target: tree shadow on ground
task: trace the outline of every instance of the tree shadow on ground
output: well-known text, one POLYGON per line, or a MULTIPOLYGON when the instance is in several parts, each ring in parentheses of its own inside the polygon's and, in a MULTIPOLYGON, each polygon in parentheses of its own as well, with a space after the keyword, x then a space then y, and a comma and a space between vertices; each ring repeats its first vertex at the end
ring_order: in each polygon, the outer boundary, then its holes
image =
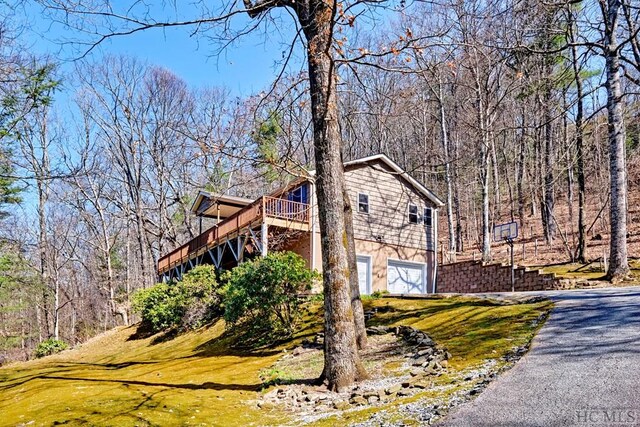
POLYGON ((177 389, 196 390, 223 390, 246 391, 257 391, 261 385, 260 383, 252 384, 228 384, 213 382, 205 382, 200 384, 190 383, 170 383, 135 380, 104 379, 48 375, 39 375, 33 379, 46 379, 64 381, 74 381, 87 382, 108 383, 121 384, 129 386, 134 385, 139 386, 160 387, 177 389))
MULTIPOLYGON (((179 336, 183 332, 188 332, 186 331, 181 331, 176 327, 159 332, 153 331, 151 327, 143 322, 131 327, 136 327, 135 332, 128 337, 126 341, 134 341, 147 339, 153 337, 149 345, 155 345, 171 341, 179 336)), ((214 324, 216 322, 213 321, 209 326, 214 324)))

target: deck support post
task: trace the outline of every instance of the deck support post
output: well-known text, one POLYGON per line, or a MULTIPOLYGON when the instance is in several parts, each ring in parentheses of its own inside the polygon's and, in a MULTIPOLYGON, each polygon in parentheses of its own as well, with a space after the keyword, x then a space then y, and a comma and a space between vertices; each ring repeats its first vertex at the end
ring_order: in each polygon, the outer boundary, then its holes
POLYGON ((268 252, 268 224, 264 221, 261 225, 261 256, 263 257, 267 256, 268 252))

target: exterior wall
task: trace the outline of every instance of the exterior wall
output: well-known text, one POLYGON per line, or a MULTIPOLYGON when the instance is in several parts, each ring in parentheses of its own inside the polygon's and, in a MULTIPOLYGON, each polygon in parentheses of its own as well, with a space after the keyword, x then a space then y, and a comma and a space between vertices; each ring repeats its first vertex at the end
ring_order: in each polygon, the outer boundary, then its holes
POLYGON ((311 233, 305 232, 298 239, 293 241, 290 245, 283 246, 278 250, 285 251, 291 251, 298 254, 305 260, 307 268, 312 268, 311 255, 312 252, 311 247, 311 233))
MULTIPOLYGON (((432 207, 434 218, 437 214, 436 206, 429 200, 421 194, 415 191, 412 186, 381 162, 348 168, 345 173, 348 191, 353 208, 354 235, 356 239, 368 240, 394 246, 416 248, 427 250, 428 246, 433 248, 434 238, 433 232, 435 227, 429 230, 423 225, 422 220, 417 224, 409 223, 408 216, 408 205, 412 203, 418 206, 418 212, 421 220, 425 207, 432 207), (369 214, 358 212, 358 193, 366 193, 369 197, 369 214)), ((437 220, 433 219, 435 225, 437 220)))
POLYGON ((357 255, 368 255, 372 257, 372 279, 371 288, 372 292, 387 290, 387 263, 389 259, 423 263, 427 263, 427 293, 433 292, 432 286, 434 273, 433 268, 435 259, 434 258, 435 254, 422 249, 383 244, 359 239, 355 239, 355 243, 357 255))
MULTIPOLYGON (((383 244, 360 239, 356 239, 355 243, 357 255, 367 255, 372 257, 372 275, 371 292, 387 290, 387 263, 389 259, 423 263, 427 264, 427 290, 429 293, 433 292, 432 286, 434 273, 435 257, 435 253, 422 249, 383 244)), ((299 254, 307 261, 307 266, 311 268, 312 264, 312 252, 315 256, 313 266, 318 272, 322 273, 322 259, 320 238, 320 234, 316 232, 315 239, 315 249, 314 253, 312 251, 311 240, 312 240, 310 232, 286 249, 299 254)), ((314 291, 318 292, 321 291, 321 283, 318 287, 314 287, 314 291)))
MULTIPOLYGON (((387 259, 427 263, 427 291, 433 292, 432 286, 436 264, 435 251, 427 251, 427 245, 435 241, 434 231, 437 226, 437 208, 431 201, 415 191, 411 185, 381 162, 377 162, 349 167, 345 172, 348 192, 352 203, 355 241, 357 255, 368 255, 372 257, 372 292, 387 290, 387 259), (412 225, 408 220, 408 203, 417 204, 421 219, 425 206, 433 209, 433 226, 429 231, 421 222, 412 225), (369 214, 358 213, 358 193, 369 194, 369 214)), ((321 238, 319 233, 317 202, 313 185, 309 196, 312 204, 312 226, 316 236, 312 240, 311 233, 294 245, 290 249, 304 257, 310 267, 322 272, 321 238)))
MULTIPOLYGON (((511 267, 498 264, 483 265, 480 261, 467 261, 439 266, 436 293, 469 293, 492 292, 511 292, 511 267)), ((566 288, 565 284, 551 274, 541 274, 537 271, 527 271, 522 266, 515 270, 515 291, 532 291, 561 289, 566 288)))

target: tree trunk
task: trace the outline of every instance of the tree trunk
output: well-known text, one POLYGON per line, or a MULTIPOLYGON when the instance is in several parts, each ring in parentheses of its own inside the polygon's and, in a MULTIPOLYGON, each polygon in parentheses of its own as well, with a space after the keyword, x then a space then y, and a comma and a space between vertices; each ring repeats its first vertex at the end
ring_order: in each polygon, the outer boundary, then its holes
MULTIPOLYGON (((456 250, 461 252, 464 251, 463 231, 462 222, 461 206, 459 190, 458 168, 454 162, 452 169, 452 175, 454 187, 454 195, 453 202, 455 209, 456 223, 456 227, 455 231, 456 235, 456 250)), ((453 158, 458 159, 458 139, 457 135, 453 139, 453 158)))
MULTIPOLYGON (((578 63, 579 59, 577 48, 574 43, 571 49, 572 61, 577 97, 575 124, 577 180, 578 184, 578 238, 575 258, 581 263, 586 263, 586 234, 585 211, 585 205, 586 187, 584 169, 584 132, 583 128, 584 106, 583 82, 578 63)), ((575 42, 574 31, 574 10, 569 10, 569 28, 571 41, 575 42)))
POLYGON ((347 191, 346 182, 343 182, 344 215, 348 260, 350 273, 349 278, 350 286, 351 304, 353 312, 357 346, 360 350, 366 348, 368 344, 365 322, 363 306, 359 290, 359 278, 357 268, 357 257, 354 240, 353 217, 353 211, 351 201, 347 191))
POLYGON ((522 107, 521 120, 522 120, 520 134, 520 145, 519 143, 520 150, 517 161, 516 188, 518 204, 518 215, 520 224, 520 228, 524 233, 525 219, 525 215, 524 211, 525 207, 525 199, 523 186, 524 180, 525 159, 526 145, 526 117, 524 107, 522 107))
POLYGON ((501 198, 499 180, 499 166, 496 152, 495 141, 495 136, 492 132, 490 140, 491 142, 490 148, 491 152, 492 178, 494 190, 494 201, 493 214, 491 218, 494 225, 496 221, 501 219, 501 198))
MULTIPOLYGON (((544 118, 545 143, 544 160, 545 164, 544 187, 544 234, 547 244, 552 243, 555 236, 556 228, 553 219, 555 201, 554 192, 554 176, 553 169, 555 161, 554 150, 551 103, 552 99, 551 92, 551 88, 546 88, 545 93, 544 118)), ((548 81, 546 85, 551 85, 548 81)))
POLYGON ((611 235, 610 244, 610 260, 607 278, 613 282, 617 282, 625 278, 629 270, 626 236, 627 232, 626 217, 627 199, 625 138, 622 105, 622 93, 620 77, 620 56, 617 38, 618 12, 621 5, 619 0, 611 0, 608 4, 605 19, 605 46, 606 78, 605 85, 607 92, 608 130, 610 165, 610 183, 611 193, 610 216, 611 235))
MULTIPOLYGON (((574 194, 574 157, 568 135, 569 121, 568 117, 569 111, 569 103, 567 97, 567 90, 563 89, 563 116, 562 120, 563 134, 563 147, 566 158, 567 197, 568 221, 570 229, 568 232, 565 225, 566 243, 571 262, 575 262, 575 248, 574 209, 573 210, 574 194), (569 236, 568 235, 569 231, 571 233, 572 245, 572 250, 569 250, 568 243, 569 236)), ((562 230, 560 230, 561 238, 562 236, 562 230)))
POLYGON ((54 306, 53 311, 54 315, 53 322, 54 323, 53 330, 53 335, 54 339, 59 340, 60 338, 59 328, 60 310, 60 287, 59 283, 58 270, 56 270, 54 284, 54 306))
POLYGON ((338 120, 335 64, 332 57, 332 27, 336 12, 334 4, 319 0, 296 5, 296 10, 307 41, 307 54, 311 100, 317 185, 317 195, 323 264, 325 352, 324 357, 324 374, 330 390, 342 391, 359 379, 363 371, 357 348, 354 317, 351 303, 349 283, 349 267, 345 223, 343 193, 344 171, 341 155, 341 146, 338 120))
POLYGON ((455 256, 457 245, 454 227, 453 208, 453 190, 450 165, 451 159, 449 145, 449 138, 446 120, 445 108, 444 106, 442 88, 439 84, 439 94, 438 98, 440 118, 441 141, 442 145, 445 169, 445 173, 446 195, 447 203, 446 207, 447 211, 447 220, 449 244, 448 248, 451 255, 455 256))

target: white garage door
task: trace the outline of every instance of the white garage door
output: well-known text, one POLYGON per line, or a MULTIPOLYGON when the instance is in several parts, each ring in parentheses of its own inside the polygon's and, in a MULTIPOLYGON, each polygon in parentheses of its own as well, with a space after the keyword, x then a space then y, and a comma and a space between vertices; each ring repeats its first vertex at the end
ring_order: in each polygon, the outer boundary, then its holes
POLYGON ((419 294, 426 293, 425 266, 424 264, 388 260, 388 291, 392 294, 419 294))
POLYGON ((359 284, 359 290, 361 295, 367 295, 371 293, 371 258, 367 256, 357 256, 357 264, 359 284))

